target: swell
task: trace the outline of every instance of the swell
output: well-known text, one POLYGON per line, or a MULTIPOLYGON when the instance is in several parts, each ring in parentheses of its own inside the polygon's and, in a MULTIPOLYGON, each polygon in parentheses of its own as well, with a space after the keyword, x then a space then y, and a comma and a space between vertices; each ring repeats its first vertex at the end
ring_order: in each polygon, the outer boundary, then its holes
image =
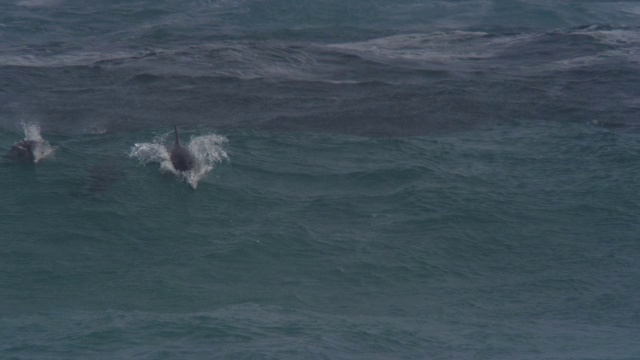
POLYGON ((67 312, 40 314, 29 317, 16 317, 3 321, 8 327, 21 329, 20 334, 26 338, 22 345, 13 336, 9 336, 2 349, 5 354, 45 354, 50 358, 81 357, 100 357, 107 353, 125 357, 153 358, 159 356, 177 356, 189 358, 197 358, 213 356, 234 357, 244 357, 260 354, 267 357, 314 356, 363 356, 361 351, 375 344, 369 354, 402 354, 409 356, 418 354, 425 334, 413 332, 420 321, 391 316, 381 317, 351 317, 304 311, 292 311, 276 306, 264 306, 248 303, 207 312, 169 313, 107 311, 101 315, 87 312, 67 312), (304 345, 300 341, 305 339, 314 345, 304 345), (56 332, 57 343, 51 340, 56 332), (336 326, 342 330, 335 334, 336 326))
POLYGON ((356 42, 303 44, 278 41, 257 44, 248 41, 228 42, 154 50, 113 52, 73 50, 70 54, 38 55, 26 62, 9 54, 0 57, 2 82, 7 85, 0 98, 5 107, 5 117, 16 121, 25 115, 43 117, 42 127, 55 123, 63 133, 92 118, 98 118, 104 130, 111 132, 164 122, 167 113, 180 115, 187 126, 204 123, 221 128, 244 128, 277 132, 317 132, 385 136, 410 136, 462 130, 492 121, 509 121, 513 119, 594 122, 635 127, 636 93, 634 85, 640 76, 636 68, 638 28, 595 25, 544 33, 461 31, 402 34, 356 42))
POLYGON ((43 205, 36 208, 21 207, 18 215, 37 219, 38 226, 24 226, 3 246, 2 281, 10 295, 1 350, 16 356, 39 351, 52 357, 98 357, 101 351, 147 357, 179 351, 182 357, 202 357, 214 342, 221 353, 244 356, 240 347, 276 354, 359 356, 364 351, 417 358, 426 349, 448 355, 457 345, 477 349, 479 340, 500 344, 507 351, 540 350, 529 342, 533 334, 550 342, 564 337, 563 354, 578 354, 575 333, 601 338, 603 333, 629 341, 629 329, 635 325, 633 297, 637 294, 634 235, 638 229, 632 221, 640 205, 625 186, 638 176, 636 136, 582 124, 531 121, 495 124, 449 135, 405 138, 388 138, 240 131, 228 133, 230 164, 217 168, 216 177, 193 193, 170 178, 164 181, 155 168, 138 167, 125 153, 134 141, 151 135, 106 135, 64 139, 57 166, 37 168, 23 197, 9 197, 9 208, 22 201, 43 205), (86 197, 68 199, 77 182, 68 181, 90 166, 86 156, 119 151, 125 176, 102 200, 86 197), (291 340, 303 337, 317 345, 312 349, 291 340), (485 339, 468 338, 469 329, 485 339))

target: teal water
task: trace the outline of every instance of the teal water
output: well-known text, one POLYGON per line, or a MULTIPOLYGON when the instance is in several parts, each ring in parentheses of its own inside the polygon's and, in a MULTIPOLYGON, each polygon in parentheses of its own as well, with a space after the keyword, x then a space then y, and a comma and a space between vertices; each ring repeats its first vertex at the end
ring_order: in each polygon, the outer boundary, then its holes
POLYGON ((584 125, 541 122, 495 124, 451 134, 427 137, 383 138, 236 131, 227 133, 229 160, 218 164, 194 191, 172 175, 163 177, 157 164, 142 165, 126 153, 135 141, 155 136, 151 133, 55 138, 57 156, 36 166, 4 164, 1 179, 4 191, 2 228, 7 235, 1 253, 3 356, 21 358, 83 358, 132 357, 155 358, 301 357, 352 358, 633 358, 638 355, 638 272, 637 214, 640 204, 635 185, 640 173, 637 135, 584 125), (102 189, 93 167, 111 161, 118 170, 102 189))
POLYGON ((640 359, 639 213, 640 141, 639 7, 635 1, 550 2, 533 0, 403 1, 179 0, 147 1, 13 0, 0 3, 0 151, 6 153, 20 139, 46 139, 36 165, 0 158, 0 359, 640 359), (172 170, 168 157, 174 123, 197 159, 197 170, 183 175, 172 170))

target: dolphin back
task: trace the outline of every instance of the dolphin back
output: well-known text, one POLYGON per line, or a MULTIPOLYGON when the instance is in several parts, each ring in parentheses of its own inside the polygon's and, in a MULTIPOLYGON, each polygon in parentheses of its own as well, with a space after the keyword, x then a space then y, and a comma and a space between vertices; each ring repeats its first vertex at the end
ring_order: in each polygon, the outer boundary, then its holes
POLYGON ((178 132, 177 127, 174 123, 175 140, 174 144, 170 152, 170 159, 175 169, 179 171, 187 171, 192 169, 195 164, 195 160, 192 154, 188 148, 181 146, 178 132))
POLYGON ((17 161, 24 160, 22 161, 34 162, 35 159, 34 154, 35 147, 37 146, 37 142, 33 140, 21 140, 13 145, 6 157, 17 161))
POLYGON ((174 144, 180 146, 178 130, 177 131, 177 126, 175 123, 174 125, 175 139, 174 144))

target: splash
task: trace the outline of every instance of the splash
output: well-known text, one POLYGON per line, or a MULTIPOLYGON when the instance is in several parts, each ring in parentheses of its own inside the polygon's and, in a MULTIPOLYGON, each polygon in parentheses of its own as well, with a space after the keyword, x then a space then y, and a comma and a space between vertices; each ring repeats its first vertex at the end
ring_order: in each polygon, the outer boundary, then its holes
POLYGON ((171 132, 155 137, 152 143, 138 143, 133 146, 129 154, 130 157, 139 159, 141 163, 145 165, 149 163, 158 163, 162 172, 172 173, 189 184, 193 189, 197 188, 199 181, 203 178, 213 169, 216 164, 228 159, 228 156, 224 149, 224 145, 229 141, 223 136, 212 134, 197 136, 192 138, 187 146, 192 153, 196 161, 194 168, 188 171, 179 171, 174 168, 170 158, 170 154, 165 144, 171 132))
POLYGON ((20 122, 23 129, 25 136, 24 140, 29 141, 33 141, 33 146, 31 150, 33 155, 33 162, 36 163, 45 158, 53 155, 55 151, 55 148, 49 144, 50 143, 42 138, 40 129, 39 125, 30 123, 20 122))

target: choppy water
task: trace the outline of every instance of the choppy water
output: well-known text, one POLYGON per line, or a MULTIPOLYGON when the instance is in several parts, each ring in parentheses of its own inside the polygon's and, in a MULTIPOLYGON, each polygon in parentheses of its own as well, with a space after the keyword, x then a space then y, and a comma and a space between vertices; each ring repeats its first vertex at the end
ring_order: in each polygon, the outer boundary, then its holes
POLYGON ((639 228, 640 120, 640 5, 630 1, 313 1, 258 0, 142 1, 17 0, 0 3, 0 143, 5 152, 19 139, 45 140, 50 147, 35 165, 3 159, 0 166, 0 359, 209 359, 214 358, 443 359, 640 359, 640 255, 639 228), (197 158, 198 168, 187 175, 175 171, 167 157, 173 123, 180 126, 182 139, 197 158))

